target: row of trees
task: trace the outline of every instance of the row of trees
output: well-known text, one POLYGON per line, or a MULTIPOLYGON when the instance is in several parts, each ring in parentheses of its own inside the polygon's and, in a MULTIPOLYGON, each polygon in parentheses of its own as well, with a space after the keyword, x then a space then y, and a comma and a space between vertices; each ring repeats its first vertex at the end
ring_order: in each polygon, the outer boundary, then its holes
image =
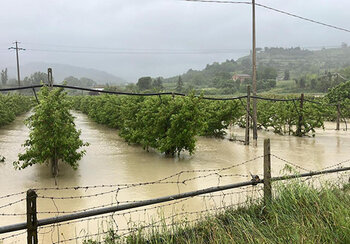
POLYGON ((194 152, 195 146, 196 136, 200 135, 213 136, 219 137, 224 135, 229 124, 242 115, 238 102, 229 101, 225 102, 215 101, 208 101, 192 95, 184 97, 174 97, 169 96, 155 97, 121 97, 110 95, 103 95, 99 96, 73 97, 75 108, 85 113, 96 122, 110 126, 110 127, 119 129, 119 133, 127 142, 142 145, 144 149, 153 148, 167 155, 173 156, 179 154, 183 151, 188 151, 190 154, 194 152))
MULTIPOLYGON (((141 145, 147 150, 153 148, 166 155, 173 156, 187 150, 191 155, 195 149, 196 136, 200 135, 220 137, 224 136, 229 125, 245 126, 245 102, 233 101, 215 101, 207 100, 191 95, 184 97, 163 96, 159 97, 124 97, 111 95, 91 96, 75 96, 68 99, 63 89, 51 89, 45 86, 39 92, 39 103, 34 109, 34 113, 25 121, 30 130, 29 138, 25 143, 25 153, 19 155, 19 160, 13 163, 18 170, 37 164, 51 163, 53 176, 58 175, 58 162, 62 161, 70 165, 73 169, 77 169, 79 161, 86 152, 80 148, 89 145, 80 139, 81 132, 75 128, 74 118, 68 111, 73 108, 80 110, 85 113, 96 122, 118 129, 120 134, 127 142, 141 145)), ((325 105, 331 103, 340 104, 345 112, 345 116, 350 116, 350 82, 345 82, 333 88, 325 98, 319 98, 317 104, 306 102, 301 109, 298 102, 284 102, 258 101, 258 125, 260 129, 270 129, 279 134, 289 134, 301 136, 311 133, 315 136, 315 128, 323 127, 325 120, 334 119, 336 114, 336 106, 325 105)), ((29 97, 15 94, 6 96, 0 95, 0 118, 7 123, 13 119, 15 115, 30 109, 32 103, 29 97)))
POLYGON ((325 72, 324 74, 320 75, 314 75, 316 74, 302 76, 301 78, 297 79, 295 79, 295 81, 297 88, 307 91, 316 92, 327 93, 329 89, 338 85, 346 81, 348 79, 344 77, 344 76, 337 72, 325 72))
MULTIPOLYGON (((48 77, 47 73, 41 72, 36 72, 26 77, 20 82, 25 86, 36 85, 43 84, 41 83, 47 84, 48 82, 48 77)), ((92 87, 96 85, 97 83, 93 80, 85 77, 77 78, 73 76, 68 76, 70 77, 66 77, 62 83, 66 83, 68 85, 82 87, 92 87)), ((17 84, 17 80, 9 79, 8 76, 8 71, 6 67, 5 69, 1 71, 1 81, 3 86, 17 84)))
POLYGON ((33 99, 30 97, 17 94, 12 94, 4 95, 0 94, 0 127, 4 125, 8 124, 11 122, 19 115, 30 110, 33 105, 33 99))
POLYGON ((148 77, 142 77, 138 79, 138 81, 136 85, 140 92, 141 91, 154 90, 159 91, 164 89, 163 84, 163 78, 160 77, 153 79, 151 77, 147 76, 148 77))

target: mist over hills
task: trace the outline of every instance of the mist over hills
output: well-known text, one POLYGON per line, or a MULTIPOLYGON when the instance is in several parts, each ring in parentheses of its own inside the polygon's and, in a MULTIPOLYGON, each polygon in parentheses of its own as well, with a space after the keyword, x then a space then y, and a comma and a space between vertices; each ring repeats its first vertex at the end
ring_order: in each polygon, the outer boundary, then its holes
MULTIPOLYGON (((64 64, 53 63, 33 62, 34 63, 29 63, 21 65, 20 69, 21 75, 21 79, 34 73, 38 71, 47 73, 47 70, 49 67, 53 69, 53 75, 55 82, 60 83, 67 77, 72 76, 79 78, 84 77, 89 78, 93 80, 98 84, 107 84, 105 83, 116 85, 124 84, 126 82, 124 79, 103 71, 95 69, 87 68, 64 64)), ((9 78, 16 78, 16 67, 8 67, 8 72, 9 78)))

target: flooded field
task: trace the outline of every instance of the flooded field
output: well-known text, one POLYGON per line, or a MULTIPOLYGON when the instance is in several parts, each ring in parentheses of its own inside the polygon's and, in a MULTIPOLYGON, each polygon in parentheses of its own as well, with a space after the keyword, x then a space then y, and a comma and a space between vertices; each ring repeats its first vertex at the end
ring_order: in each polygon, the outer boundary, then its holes
MULTIPOLYGON (((319 170, 350 158, 350 132, 335 131, 335 123, 327 123, 325 130, 318 130, 315 138, 309 137, 299 138, 291 136, 281 136, 265 131, 260 131, 257 145, 245 146, 239 142, 203 137, 198 138, 195 155, 184 154, 179 158, 167 158, 155 152, 146 152, 140 147, 126 144, 118 135, 117 131, 95 123, 88 119, 85 114, 75 113, 77 126, 82 132, 82 139, 90 143, 85 156, 80 162, 79 168, 75 171, 61 164, 56 186, 49 167, 44 165, 36 165, 20 171, 14 170, 12 163, 23 150, 21 146, 27 138, 29 131, 23 123, 26 115, 17 118, 15 122, 0 129, 0 155, 5 156, 7 161, 0 163, 0 197, 19 192, 24 192, 32 188, 37 189, 39 219, 93 208, 99 206, 108 206, 169 195, 213 186, 250 180, 249 174, 261 174, 263 166, 263 138, 271 138, 271 154, 310 170, 319 170), (153 182, 155 183, 136 186, 123 184, 141 183, 139 182, 153 182), (238 164, 242 164, 223 171, 205 171, 229 167, 238 164), (157 181, 182 171, 186 171, 159 182, 157 181), (86 188, 72 188, 76 186, 93 186, 86 188), (50 189, 54 187, 65 188, 60 190, 50 189)), ((260 192, 251 187, 247 193, 226 196, 225 200, 212 196, 205 202, 203 197, 192 198, 163 208, 161 213, 150 205, 150 210, 112 216, 86 221, 82 221, 68 225, 60 225, 40 230, 40 243, 49 243, 73 239, 70 243, 76 243, 75 237, 104 232, 108 226, 118 225, 119 229, 127 228, 129 220, 149 222, 151 217, 159 214, 170 215, 175 213, 196 211, 238 202, 248 196, 260 197, 260 192)), ((25 193, 18 195, 0 198, 0 226, 18 223, 26 221, 25 193), (4 206, 9 203, 19 200, 16 204, 4 206)), ((286 162, 272 156, 272 176, 281 175, 286 162)), ((7 239, 2 243, 21 243, 26 236, 24 234, 17 237, 7 239)), ((244 129, 234 128, 232 133, 239 138, 243 138, 244 129)), ((8 235, 0 235, 0 239, 8 235)))

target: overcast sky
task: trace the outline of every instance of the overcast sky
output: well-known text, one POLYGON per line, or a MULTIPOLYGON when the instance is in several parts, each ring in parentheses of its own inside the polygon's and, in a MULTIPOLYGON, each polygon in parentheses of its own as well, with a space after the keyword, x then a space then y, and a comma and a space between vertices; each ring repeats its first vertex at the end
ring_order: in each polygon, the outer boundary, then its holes
MULTIPOLYGON (((0 68, 15 66, 15 53, 6 49, 16 40, 21 41, 21 46, 28 49, 20 53, 21 64, 34 62, 61 63, 103 70, 134 82, 138 77, 147 75, 166 77, 183 73, 190 69, 203 69, 207 63, 220 62, 248 54, 251 47, 251 5, 198 3, 174 0, 26 0, 1 0, 0 31, 0 68)), ((257 46, 306 47, 336 46, 343 42, 350 42, 350 33, 340 31, 321 26, 257 7, 257 46)), ((338 26, 350 29, 350 0, 261 0, 257 2, 279 9, 338 26)))

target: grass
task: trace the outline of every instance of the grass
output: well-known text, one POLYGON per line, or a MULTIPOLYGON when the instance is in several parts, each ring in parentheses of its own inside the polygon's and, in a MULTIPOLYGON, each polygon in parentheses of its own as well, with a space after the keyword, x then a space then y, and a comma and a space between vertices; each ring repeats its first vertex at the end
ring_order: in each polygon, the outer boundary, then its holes
MULTIPOLYGON (((332 185, 326 185, 320 190, 301 182, 296 182, 286 185, 279 185, 277 188, 276 196, 272 202, 265 206, 260 203, 254 203, 238 209, 228 209, 224 212, 213 216, 208 216, 203 219, 194 225, 189 225, 183 222, 175 224, 170 227, 164 226, 164 228, 151 230, 147 232, 141 230, 131 235, 124 239, 119 239, 112 230, 105 238, 103 243, 111 244, 118 243, 350 243, 350 184, 346 184, 340 188, 332 185)), ((85 243, 101 243, 90 240, 85 243)))

